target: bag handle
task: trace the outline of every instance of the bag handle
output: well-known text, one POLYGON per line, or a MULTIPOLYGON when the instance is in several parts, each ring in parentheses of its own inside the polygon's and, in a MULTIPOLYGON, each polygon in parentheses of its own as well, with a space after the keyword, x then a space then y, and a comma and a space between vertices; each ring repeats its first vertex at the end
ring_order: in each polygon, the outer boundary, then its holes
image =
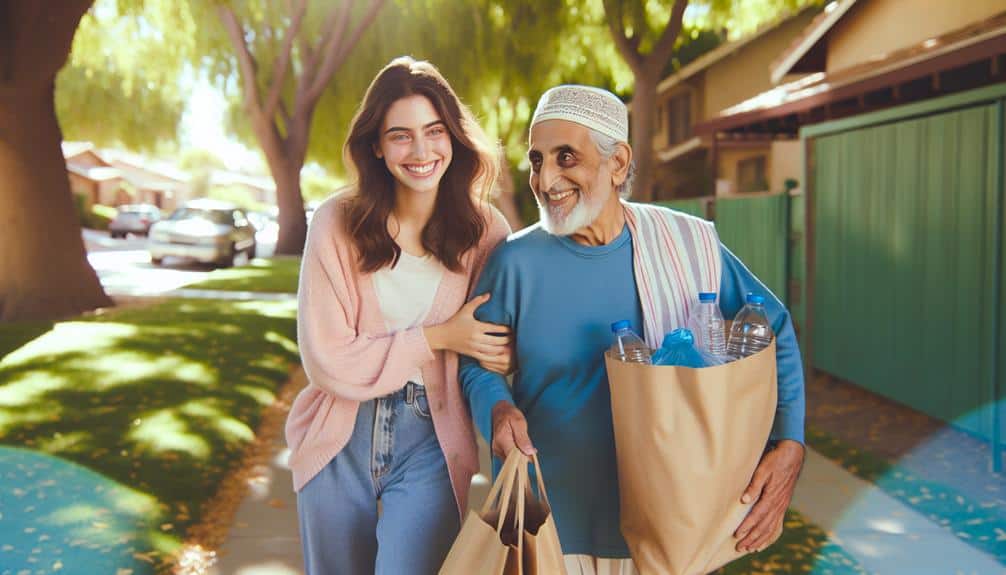
MULTIPOLYGON (((502 488, 508 483, 512 484, 518 460, 508 456, 504 463, 496 480, 493 484, 480 510, 481 515, 487 514, 492 508, 502 488)), ((505 496, 508 500, 510 496, 505 496)))
MULTIPOLYGON (((518 575, 523 575, 523 565, 524 561, 523 552, 523 545, 525 526, 525 491, 529 490, 528 482, 527 461, 527 457, 521 453, 521 461, 518 471, 518 490, 516 516, 517 532, 517 555, 518 575)), ((514 449, 515 453, 520 450, 514 449)))
POLYGON ((527 479, 526 474, 526 457, 517 449, 513 449, 508 455, 503 467, 483 505, 481 512, 483 516, 489 513, 498 493, 502 488, 502 494, 499 500, 499 515, 496 528, 497 535, 501 534, 503 525, 509 511, 515 481, 517 485, 517 518, 519 528, 522 533, 524 518, 524 491, 527 479), (521 468, 525 469, 524 475, 520 474, 521 468))
POLYGON ((531 456, 531 460, 534 464, 536 475, 536 481, 540 499, 542 500, 551 508, 544 482, 543 477, 538 458, 537 453, 536 453, 531 456))

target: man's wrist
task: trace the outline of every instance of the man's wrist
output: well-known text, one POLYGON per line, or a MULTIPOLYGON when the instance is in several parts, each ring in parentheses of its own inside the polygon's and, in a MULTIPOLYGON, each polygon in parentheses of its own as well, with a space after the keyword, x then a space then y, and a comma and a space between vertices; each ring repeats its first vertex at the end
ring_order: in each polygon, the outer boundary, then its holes
POLYGON ((501 412, 515 406, 512 402, 505 399, 499 399, 493 406, 491 410, 491 414, 494 419, 501 412))

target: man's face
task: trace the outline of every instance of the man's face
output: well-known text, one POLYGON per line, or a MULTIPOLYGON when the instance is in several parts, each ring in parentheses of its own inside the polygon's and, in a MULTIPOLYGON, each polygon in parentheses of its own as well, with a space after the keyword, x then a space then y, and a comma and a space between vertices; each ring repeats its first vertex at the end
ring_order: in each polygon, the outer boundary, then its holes
POLYGON ((578 124, 561 120, 545 120, 531 128, 528 157, 531 165, 530 185, 539 206, 541 220, 544 230, 555 235, 568 235, 593 223, 607 203, 615 193, 611 172, 611 160, 602 157, 590 135, 589 129, 578 124))

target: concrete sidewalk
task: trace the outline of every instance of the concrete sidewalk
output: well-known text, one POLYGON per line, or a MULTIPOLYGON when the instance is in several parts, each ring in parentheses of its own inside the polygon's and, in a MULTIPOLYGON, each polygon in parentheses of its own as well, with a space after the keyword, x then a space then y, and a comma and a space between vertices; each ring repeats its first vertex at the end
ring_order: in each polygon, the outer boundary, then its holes
POLYGON ((879 574, 934 575, 987 575, 1006 574, 1006 568, 991 556, 963 542, 946 528, 937 524, 890 496, 874 485, 856 477, 837 464, 812 450, 808 450, 805 466, 795 491, 792 506, 828 533, 829 539, 840 546, 870 572, 879 574))
MULTIPOLYGON (((217 553, 218 561, 206 575, 299 575, 303 574, 296 506, 296 496, 293 490, 292 477, 287 462, 289 452, 282 437, 274 440, 274 452, 268 463, 249 485, 249 494, 238 510, 226 542, 217 553)), ((483 471, 473 479, 469 506, 481 504, 490 489, 490 481, 485 470, 489 469, 489 452, 480 437, 480 460, 483 471)))
MULTIPOLYGON (((1006 575, 1006 568, 990 556, 964 543, 947 530, 812 450, 808 450, 806 464, 791 506, 826 531, 832 543, 840 547, 871 573, 917 575, 1006 575)), ((227 541, 218 552, 219 562, 210 570, 210 575, 298 575, 302 572, 295 499, 286 462, 287 449, 279 437, 268 467, 252 485, 251 493, 239 509, 227 541)), ((472 505, 480 504, 489 489, 489 459, 485 444, 480 440, 482 473, 474 479, 470 499, 472 505)), ((808 568, 815 558, 807 557, 808 568)))
POLYGON ((298 575, 302 573, 302 558, 299 537, 295 494, 293 490, 292 478, 287 462, 288 451, 283 437, 277 437, 274 442, 274 452, 268 463, 249 483, 249 494, 239 508, 225 544, 217 552, 218 562, 209 570, 208 575, 298 575))

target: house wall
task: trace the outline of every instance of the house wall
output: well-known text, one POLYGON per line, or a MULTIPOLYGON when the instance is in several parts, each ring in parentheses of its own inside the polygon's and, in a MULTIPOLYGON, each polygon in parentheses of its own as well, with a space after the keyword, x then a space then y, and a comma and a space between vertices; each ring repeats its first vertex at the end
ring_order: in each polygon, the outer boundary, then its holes
POLYGON ((695 119, 701 121, 707 120, 717 115, 721 111, 773 87, 770 76, 770 65, 792 42, 795 37, 800 34, 816 15, 813 11, 807 11, 770 31, 710 66, 705 72, 705 83, 702 98, 701 116, 695 119))
POLYGON ((935 1, 931 0, 862 0, 829 31, 826 70, 828 74, 868 61, 874 56, 878 56, 923 42, 927 39, 953 31, 981 21, 1006 11, 1006 4, 1001 0, 935 1))
POLYGON ((738 185, 738 163, 742 160, 759 156, 766 156, 766 179, 770 178, 773 164, 771 154, 772 150, 770 144, 761 147, 736 149, 722 148, 717 149, 717 178, 716 195, 731 195, 739 192, 738 185))
POLYGON ((657 107, 659 111, 654 119, 655 127, 653 138, 653 148, 658 151, 672 148, 669 144, 669 124, 668 115, 670 111, 670 100, 684 92, 692 91, 691 110, 691 118, 693 126, 699 119, 704 106, 703 97, 704 73, 701 72, 661 94, 658 94, 657 107))
POLYGON ((655 176, 656 192, 655 201, 666 201, 675 199, 696 197, 708 195, 711 184, 711 172, 708 156, 708 151, 704 149, 698 149, 670 162, 658 163, 655 169, 655 176))
POLYGON ((785 190, 785 180, 791 178, 797 180, 801 189, 803 188, 802 176, 803 164, 803 147, 800 140, 778 140, 771 143, 768 171, 768 177, 770 184, 770 191, 776 192, 785 190))
POLYGON ((89 205, 99 202, 100 199, 98 187, 98 183, 74 173, 70 172, 68 174, 71 189, 74 194, 78 194, 86 196, 89 205))

